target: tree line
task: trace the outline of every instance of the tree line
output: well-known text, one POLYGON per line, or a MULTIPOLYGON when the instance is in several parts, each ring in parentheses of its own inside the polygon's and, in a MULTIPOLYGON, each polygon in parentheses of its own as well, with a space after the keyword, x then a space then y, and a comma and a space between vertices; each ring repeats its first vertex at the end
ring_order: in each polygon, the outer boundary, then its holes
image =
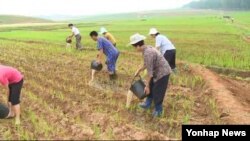
POLYGON ((250 0, 200 0, 198 1, 194 1, 184 6, 186 8, 203 9, 216 9, 233 10, 250 10, 250 0))

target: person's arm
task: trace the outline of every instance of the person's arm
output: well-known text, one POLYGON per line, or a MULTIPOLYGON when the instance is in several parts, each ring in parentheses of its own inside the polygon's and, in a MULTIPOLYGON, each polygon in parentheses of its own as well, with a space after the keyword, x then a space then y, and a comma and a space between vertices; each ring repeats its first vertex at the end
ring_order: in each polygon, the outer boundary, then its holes
POLYGON ((136 71, 135 76, 137 76, 143 71, 146 69, 145 65, 141 65, 141 67, 136 71))
POLYGON ((72 34, 68 37, 72 39, 74 35, 73 31, 72 34))
POLYGON ((110 36, 106 35, 105 34, 105 38, 108 40, 110 40, 110 36))
POLYGON ((146 85, 144 91, 147 95, 150 94, 150 83, 152 80, 152 76, 148 74, 146 78, 146 82, 145 83, 146 85))
POLYGON ((103 53, 104 55, 103 50, 104 49, 100 49, 98 54, 97 57, 97 61, 100 63, 102 63, 103 58, 102 60, 103 56, 103 53))
POLYGON ((158 50, 160 50, 161 44, 161 40, 158 38, 156 38, 155 48, 158 50))
POLYGON ((72 34, 68 37, 72 39, 74 35, 74 26, 72 29, 72 34))
POLYGON ((145 81, 146 86, 144 90, 146 94, 150 94, 150 83, 153 77, 153 69, 154 61, 153 57, 154 59, 154 54, 150 53, 146 53, 144 57, 145 68, 147 69, 147 73, 146 82, 145 81))

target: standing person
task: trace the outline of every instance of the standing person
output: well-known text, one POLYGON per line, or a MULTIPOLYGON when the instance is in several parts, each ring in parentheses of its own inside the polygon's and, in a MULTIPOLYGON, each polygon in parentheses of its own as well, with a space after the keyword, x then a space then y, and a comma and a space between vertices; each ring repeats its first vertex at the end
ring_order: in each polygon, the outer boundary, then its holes
POLYGON ((104 35, 103 36, 107 39, 116 47, 116 40, 114 36, 103 27, 100 29, 100 33, 104 35))
POLYGON ((20 123, 20 99, 21 91, 23 84, 23 76, 19 71, 14 68, 7 66, 0 65, 0 83, 4 86, 8 87, 9 90, 8 97, 9 114, 7 118, 11 118, 15 117, 15 122, 18 126, 20 123))
POLYGON ((144 65, 139 68, 135 74, 135 76, 138 76, 142 71, 147 70, 146 86, 144 92, 148 95, 146 101, 140 104, 140 107, 144 109, 149 109, 153 101, 154 102, 155 108, 155 109, 153 113, 153 117, 158 117, 162 115, 163 108, 162 106, 165 95, 167 89, 169 78, 171 71, 171 69, 168 63, 160 53, 156 49, 151 46, 147 45, 144 44, 145 37, 137 33, 137 34, 132 35, 130 38, 130 44, 135 47, 135 48, 138 52, 142 52, 142 55, 144 59, 144 65))
POLYGON ((158 32, 156 28, 151 28, 149 33, 151 36, 151 37, 155 38, 155 44, 156 50, 157 48, 168 62, 171 68, 171 69, 175 71, 176 69, 176 49, 172 43, 166 36, 162 35, 158 32))
POLYGON ((81 44, 81 38, 83 37, 81 37, 79 29, 77 28, 72 24, 68 24, 68 26, 72 31, 72 35, 69 36, 70 39, 74 38, 72 37, 75 36, 76 40, 76 49, 81 50, 83 50, 83 46, 81 44))
POLYGON ((106 55, 106 63, 108 68, 110 79, 111 80, 113 80, 117 78, 116 69, 116 63, 119 56, 119 52, 117 48, 115 48, 111 42, 105 38, 103 37, 98 37, 98 33, 96 31, 92 31, 90 34, 90 36, 93 40, 97 42, 97 48, 99 52, 97 56, 97 61, 98 63, 102 63, 103 61, 103 54, 106 55))

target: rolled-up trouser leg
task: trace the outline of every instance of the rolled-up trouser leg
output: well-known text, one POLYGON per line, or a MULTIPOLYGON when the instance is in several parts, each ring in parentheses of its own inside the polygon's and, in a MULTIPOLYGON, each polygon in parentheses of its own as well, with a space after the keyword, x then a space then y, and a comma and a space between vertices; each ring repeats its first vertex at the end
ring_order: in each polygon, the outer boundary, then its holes
POLYGON ((83 49, 83 46, 81 44, 81 34, 80 36, 79 34, 75 36, 76 40, 76 49, 83 49))

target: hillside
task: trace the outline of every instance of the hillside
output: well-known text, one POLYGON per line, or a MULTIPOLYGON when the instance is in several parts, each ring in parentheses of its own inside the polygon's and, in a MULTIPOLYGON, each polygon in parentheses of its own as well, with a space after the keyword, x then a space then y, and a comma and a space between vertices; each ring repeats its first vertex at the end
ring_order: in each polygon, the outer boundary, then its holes
POLYGON ((197 1, 193 1, 183 7, 185 7, 197 9, 216 9, 233 10, 250 10, 250 1, 248 0, 201 0, 197 1))
POLYGON ((22 16, 6 15, 0 15, 0 24, 7 24, 22 23, 45 23, 52 22, 51 20, 47 20, 39 18, 35 18, 31 17, 22 16))

